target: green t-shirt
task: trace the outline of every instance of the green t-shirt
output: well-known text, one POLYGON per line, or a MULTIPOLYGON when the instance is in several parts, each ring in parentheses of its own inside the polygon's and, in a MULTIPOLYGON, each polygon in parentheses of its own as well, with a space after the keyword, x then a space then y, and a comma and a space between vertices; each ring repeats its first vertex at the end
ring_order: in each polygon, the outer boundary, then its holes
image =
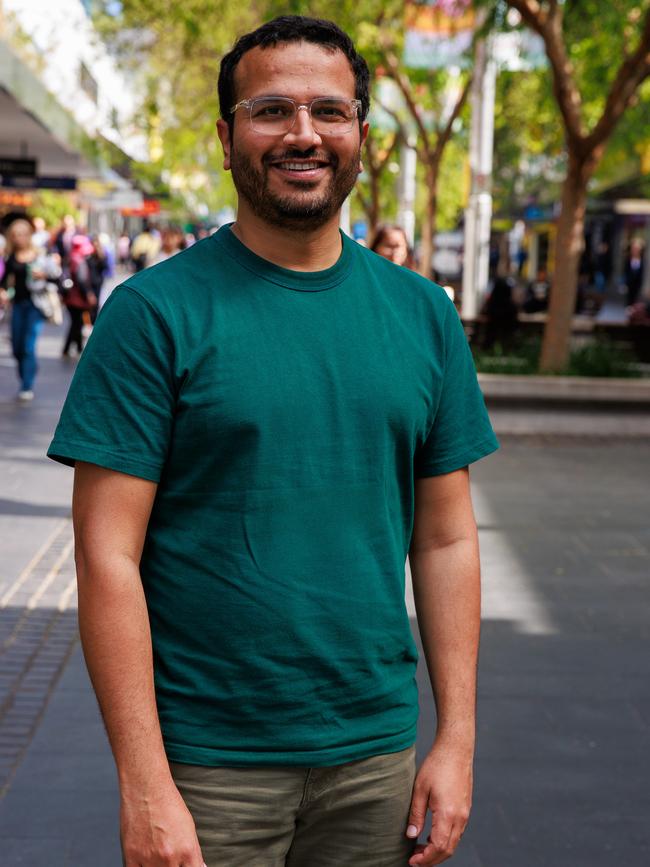
POLYGON ((255 256, 226 228, 168 260, 129 278, 107 301, 79 363, 48 455, 71 466, 78 459, 159 483, 140 563, 153 640, 156 698, 168 759, 200 765, 333 765, 406 748, 415 741, 417 717, 416 654, 404 600, 405 561, 412 532, 415 478, 454 471, 497 449, 460 319, 443 289, 375 255, 343 236, 341 257, 332 268, 306 273, 284 269, 255 256))

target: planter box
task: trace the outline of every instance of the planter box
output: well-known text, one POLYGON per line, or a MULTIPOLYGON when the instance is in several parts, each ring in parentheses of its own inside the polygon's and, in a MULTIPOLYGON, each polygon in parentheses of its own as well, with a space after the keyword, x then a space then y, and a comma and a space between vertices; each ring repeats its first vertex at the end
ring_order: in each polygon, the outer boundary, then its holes
POLYGON ((645 405, 650 411, 650 379, 635 379, 596 377, 537 376, 478 373, 478 379, 487 402, 537 402, 635 404, 645 405))

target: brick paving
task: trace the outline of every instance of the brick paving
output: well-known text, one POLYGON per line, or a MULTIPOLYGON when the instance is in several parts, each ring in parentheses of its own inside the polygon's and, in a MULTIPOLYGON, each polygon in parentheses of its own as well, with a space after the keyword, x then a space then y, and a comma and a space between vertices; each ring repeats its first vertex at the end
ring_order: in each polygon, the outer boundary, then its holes
MULTIPOLYGON (((650 863, 650 801, 645 780, 650 776, 650 656, 650 525, 647 518, 650 441, 644 434, 648 418, 627 416, 623 427, 599 414, 578 413, 569 421, 555 413, 526 420, 524 411, 511 427, 505 414, 498 416, 503 450, 474 467, 472 475, 482 548, 484 591, 475 800, 471 823, 452 863, 458 867, 600 867, 613 863, 644 867, 650 863)), ((77 635, 69 508, 72 473, 43 457, 73 366, 58 359, 60 335, 49 328, 40 348, 43 359, 35 404, 19 408, 12 399, 14 383, 0 332, 0 538, 0 866, 7 867, 119 867, 117 786, 110 753, 83 662, 77 635)), ((435 721, 423 663, 419 665, 421 714, 418 737, 418 755, 425 755, 435 721)))
POLYGON ((4 795, 41 719, 49 698, 77 640, 76 609, 76 582, 72 557, 73 536, 70 519, 60 522, 15 580, 7 586, 0 598, 0 799, 4 795))

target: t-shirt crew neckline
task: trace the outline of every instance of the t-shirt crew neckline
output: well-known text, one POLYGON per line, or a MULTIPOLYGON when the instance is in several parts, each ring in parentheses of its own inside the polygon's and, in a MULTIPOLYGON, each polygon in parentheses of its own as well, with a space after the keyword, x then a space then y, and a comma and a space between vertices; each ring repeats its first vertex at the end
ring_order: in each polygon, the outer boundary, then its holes
POLYGON ((245 268, 265 280, 288 289, 299 291, 316 292, 333 288, 342 282, 349 274, 352 262, 352 253, 351 246, 353 242, 339 229, 342 243, 341 255, 334 265, 324 270, 310 272, 296 271, 279 266, 255 254, 238 239, 231 230, 233 223, 221 227, 212 237, 224 250, 245 268))

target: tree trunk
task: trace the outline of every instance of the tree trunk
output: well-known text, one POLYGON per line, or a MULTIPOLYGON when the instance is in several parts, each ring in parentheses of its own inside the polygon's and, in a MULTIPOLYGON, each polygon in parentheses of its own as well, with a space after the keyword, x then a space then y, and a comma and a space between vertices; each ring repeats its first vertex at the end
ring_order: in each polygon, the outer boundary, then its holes
POLYGON ((380 172, 373 166, 370 172, 370 194, 369 211, 368 215, 369 219, 369 239, 371 244, 377 230, 380 220, 380 212, 381 208, 379 182, 380 178, 380 172))
POLYGON ((569 155, 569 167, 562 189, 561 208, 555 245, 555 266, 550 297, 549 312, 543 339, 540 366, 540 372, 559 373, 566 367, 570 352, 570 339, 576 300, 579 265, 584 243, 584 230, 587 184, 595 167, 594 155, 582 160, 574 155, 569 155))
POLYGON ((379 184, 379 174, 369 165, 367 169, 368 179, 368 196, 364 195, 357 186, 356 191, 357 197, 360 204, 366 217, 368 228, 368 234, 367 241, 369 245, 372 243, 380 221, 380 210, 381 206, 379 184))
POLYGON ((422 223, 420 250, 420 258, 418 270, 420 274, 428 279, 432 279, 432 258, 434 251, 433 237, 436 225, 437 209, 437 167, 428 165, 426 171, 426 177, 427 195, 425 211, 422 223))

